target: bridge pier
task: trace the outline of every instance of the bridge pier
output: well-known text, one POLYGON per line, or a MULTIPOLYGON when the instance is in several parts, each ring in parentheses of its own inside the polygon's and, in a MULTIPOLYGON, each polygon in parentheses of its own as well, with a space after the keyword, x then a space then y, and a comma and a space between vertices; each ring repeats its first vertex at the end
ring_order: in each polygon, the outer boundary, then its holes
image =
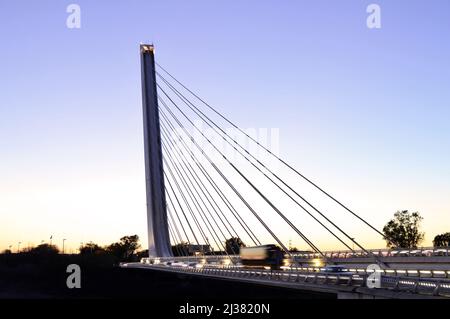
POLYGON ((146 180, 147 220, 148 226, 148 245, 149 257, 169 257, 173 256, 171 249, 168 228, 166 205, 162 157, 160 124, 156 83, 155 68, 154 49, 153 45, 140 45, 141 63, 142 88, 144 131, 145 168, 146 180))

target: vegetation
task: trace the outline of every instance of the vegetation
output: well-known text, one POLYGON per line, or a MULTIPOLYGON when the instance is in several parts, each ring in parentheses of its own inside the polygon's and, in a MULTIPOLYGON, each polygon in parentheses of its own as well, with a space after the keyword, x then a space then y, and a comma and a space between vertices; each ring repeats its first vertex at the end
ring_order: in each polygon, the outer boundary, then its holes
POLYGON ((142 259, 140 258, 144 258, 149 256, 149 254, 148 249, 144 250, 143 250, 136 252, 136 255, 135 259, 140 260, 142 259))
POLYGON ((94 243, 91 242, 79 247, 79 253, 82 255, 96 255, 105 254, 107 250, 94 243))
MULTIPOLYGON (((137 261, 141 258, 147 256, 148 251, 137 251, 140 249, 139 238, 136 234, 131 236, 125 236, 120 239, 120 241, 103 247, 95 243, 91 242, 88 243, 79 247, 79 256, 87 261, 98 262, 102 264, 116 264, 120 262, 133 261, 137 261)), ((31 248, 22 249, 19 254, 12 254, 12 250, 8 249, 3 251, 2 255, 22 255, 22 258, 36 260, 40 259, 44 260, 53 260, 60 252, 57 246, 48 244, 45 243, 31 248)))
POLYGON ((118 259, 122 261, 133 261, 136 252, 141 246, 139 243, 139 238, 136 234, 132 236, 125 236, 121 238, 119 242, 109 245, 106 249, 110 254, 114 256, 118 259))
POLYGON ((424 237, 424 233, 420 231, 420 225, 423 218, 418 212, 410 213, 406 210, 398 211, 394 214, 394 218, 391 220, 384 226, 383 231, 388 248, 417 248, 419 244, 423 241, 424 237))
POLYGON ((447 232, 447 233, 436 235, 433 241, 434 248, 435 247, 449 247, 450 245, 450 232, 447 232))
POLYGON ((45 244, 41 244, 36 247, 32 248, 29 249, 28 253, 31 254, 44 256, 55 255, 59 254, 59 250, 55 245, 45 244))

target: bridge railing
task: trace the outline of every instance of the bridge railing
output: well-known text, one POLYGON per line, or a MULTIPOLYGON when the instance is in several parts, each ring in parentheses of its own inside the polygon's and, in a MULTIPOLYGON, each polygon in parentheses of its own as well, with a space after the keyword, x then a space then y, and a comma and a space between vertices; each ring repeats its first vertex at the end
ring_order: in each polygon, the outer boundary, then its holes
MULTIPOLYGON (((367 251, 376 256, 383 257, 446 257, 450 256, 450 247, 422 247, 415 249, 371 249, 367 251)), ((239 260, 239 255, 201 255, 199 256, 186 256, 170 257, 148 258, 149 261, 166 262, 174 259, 182 261, 198 262, 199 260, 203 260, 208 263, 215 262, 220 263, 228 260, 232 263, 235 261, 239 260)), ((341 250, 337 251, 325 251, 323 253, 326 258, 363 258, 370 257, 367 252, 360 250, 351 251, 347 250, 341 250)), ((319 259, 323 257, 320 254, 311 252, 291 252, 291 256, 295 259, 303 258, 304 259, 319 259)))
POLYGON ((347 285, 354 286, 364 286, 364 276, 356 275, 339 275, 316 273, 303 273, 291 271, 255 269, 247 269, 235 266, 215 267, 188 267, 168 267, 163 264, 155 264, 149 266, 171 271, 192 273, 196 273, 204 275, 219 276, 248 279, 273 280, 293 283, 298 282, 316 284, 347 285))
POLYGON ((141 263, 150 264, 157 264, 171 262, 182 262, 186 263, 193 262, 204 264, 226 264, 224 265, 233 264, 239 262, 239 255, 206 255, 201 256, 188 256, 166 257, 150 257, 141 259, 141 263))
POLYGON ((381 281, 381 288, 390 289, 398 291, 406 291, 414 293, 430 295, 435 296, 450 297, 450 281, 438 281, 430 279, 420 278, 391 277, 387 276, 382 276, 381 281))
MULTIPOLYGON (((319 272, 299 272, 299 269, 292 268, 292 270, 287 271, 278 270, 244 269, 236 266, 214 267, 168 267, 163 264, 155 264, 147 266, 160 268, 170 271, 189 273, 196 273, 204 275, 246 279, 253 279, 275 281, 290 283, 298 283, 320 285, 342 286, 363 287, 367 287, 367 283, 368 273, 364 274, 330 274, 319 272)), ((432 279, 430 278, 419 278, 388 276, 382 274, 379 280, 379 288, 420 294, 434 296, 450 297, 450 281, 432 279)))
MULTIPOLYGON (((393 249, 370 249, 366 251, 358 250, 353 251, 347 250, 332 251, 328 251, 322 252, 326 258, 348 258, 369 257, 368 251, 375 256, 384 257, 429 257, 450 256, 450 247, 422 247, 415 249, 405 249, 401 248, 393 249)), ((293 252, 290 254, 294 257, 309 259, 321 258, 322 257, 319 253, 309 252, 293 252)))
MULTIPOLYGON (((428 270, 406 269, 381 269, 377 270, 364 268, 360 268, 348 267, 346 271, 361 275, 369 275, 375 272, 379 273, 384 276, 389 277, 408 277, 431 278, 450 278, 450 270, 428 270)), ((294 271, 309 272, 313 273, 318 272, 323 272, 327 270, 322 267, 304 267, 286 266, 281 268, 286 271, 294 271)))
MULTIPOLYGON (((237 266, 242 268, 238 254, 231 256, 200 256, 153 258, 142 258, 140 263, 147 264, 159 264, 172 265, 176 266, 177 263, 183 264, 183 266, 187 266, 191 263, 201 266, 215 267, 220 268, 237 266)), ((441 278, 443 279, 450 278, 450 270, 444 270, 438 269, 434 270, 426 269, 382 269, 376 270, 349 266, 345 268, 350 272, 360 275, 369 275, 376 271, 382 275, 389 277, 408 277, 431 278, 441 278)), ((281 267, 283 271, 290 271, 314 273, 327 271, 324 267, 304 266, 291 264, 281 267)))

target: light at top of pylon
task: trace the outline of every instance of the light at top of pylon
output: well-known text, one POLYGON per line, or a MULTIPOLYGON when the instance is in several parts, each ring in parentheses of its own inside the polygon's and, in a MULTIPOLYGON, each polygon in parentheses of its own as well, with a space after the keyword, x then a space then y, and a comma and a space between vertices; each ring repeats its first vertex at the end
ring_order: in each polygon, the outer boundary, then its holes
POLYGON ((144 52, 148 51, 150 52, 154 52, 154 48, 153 44, 141 44, 141 50, 144 52))

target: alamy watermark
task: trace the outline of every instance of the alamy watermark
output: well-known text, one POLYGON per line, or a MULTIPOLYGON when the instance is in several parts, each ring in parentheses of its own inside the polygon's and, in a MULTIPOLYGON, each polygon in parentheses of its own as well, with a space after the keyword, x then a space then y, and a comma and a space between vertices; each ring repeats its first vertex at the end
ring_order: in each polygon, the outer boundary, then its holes
POLYGON ((80 5, 76 4, 71 4, 67 6, 66 11, 69 14, 66 20, 66 27, 70 29, 80 29, 81 27, 81 9, 80 5))
MULTIPOLYGON (((366 11, 369 15, 367 17, 366 22, 367 28, 372 29, 381 29, 381 8, 379 4, 374 3, 367 5, 366 11)), ((72 29, 81 29, 81 8, 79 4, 69 4, 66 9, 66 12, 69 14, 66 20, 66 24, 67 28, 72 29)))
MULTIPOLYGON (((201 121, 196 121, 193 127, 185 129, 178 127, 173 130, 169 130, 163 129, 162 133, 164 140, 163 150, 171 155, 171 160, 177 163, 189 161, 208 162, 208 158, 215 163, 225 159, 233 163, 239 161, 250 161, 255 162, 255 159, 263 159, 269 155, 268 151, 274 155, 279 157, 280 153, 280 132, 279 128, 248 128, 241 131, 234 128, 227 128, 219 131, 208 126, 201 121)), ((278 165, 278 161, 273 164, 278 165)))
POLYGON ((371 274, 367 277, 366 284, 367 287, 372 289, 375 288, 381 288, 381 271, 380 273, 381 267, 377 264, 370 264, 366 269, 366 273, 370 273, 371 274))
POLYGON ((380 29, 381 27, 381 9, 380 5, 376 4, 370 4, 369 6, 368 4, 366 11, 369 15, 367 18, 366 22, 367 28, 372 29, 380 29))
POLYGON ((79 265, 75 264, 71 264, 67 266, 66 272, 71 274, 67 277, 66 282, 66 284, 69 289, 80 288, 81 288, 81 269, 79 265))

